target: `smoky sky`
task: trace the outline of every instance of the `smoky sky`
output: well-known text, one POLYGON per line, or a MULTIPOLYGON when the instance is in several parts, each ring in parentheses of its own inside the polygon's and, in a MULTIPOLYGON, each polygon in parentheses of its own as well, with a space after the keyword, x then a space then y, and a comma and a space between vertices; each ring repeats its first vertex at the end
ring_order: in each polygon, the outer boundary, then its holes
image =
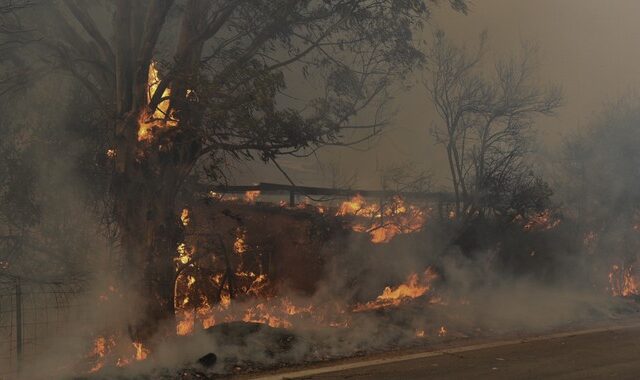
MULTIPOLYGON (((463 44, 470 49, 477 45, 479 33, 486 29, 489 36, 487 60, 490 62, 516 53, 524 40, 538 45, 538 75, 541 84, 558 84, 563 88, 564 104, 555 117, 536 118, 538 161, 552 156, 560 149, 562 140, 574 132, 588 127, 589 122, 605 103, 636 93, 640 82, 640 0, 476 0, 471 3, 471 12, 467 15, 459 14, 443 6, 435 8, 430 23, 415 37, 429 44, 434 28, 442 29, 456 44, 463 44)), ((342 179, 357 175, 354 187, 376 188, 380 186, 380 172, 391 166, 410 163, 416 171, 431 170, 436 188, 448 185, 447 165, 442 147, 436 145, 430 131, 432 124, 439 121, 427 97, 421 82, 422 72, 416 71, 407 81, 409 87, 395 90, 392 108, 396 113, 382 138, 359 145, 359 149, 339 148, 324 148, 315 156, 305 159, 283 158, 281 162, 297 183, 312 185, 331 185, 331 175, 327 167, 332 164, 339 167, 342 179)), ((287 182, 271 165, 252 164, 238 166, 233 181, 239 183, 267 181, 287 182)))

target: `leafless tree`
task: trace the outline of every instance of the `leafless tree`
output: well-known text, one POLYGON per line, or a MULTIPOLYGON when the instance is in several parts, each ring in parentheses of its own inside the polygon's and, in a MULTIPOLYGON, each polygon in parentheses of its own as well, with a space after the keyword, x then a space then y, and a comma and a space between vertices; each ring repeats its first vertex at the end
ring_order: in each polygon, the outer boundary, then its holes
POLYGON ((443 32, 436 32, 435 41, 428 54, 427 77, 424 83, 428 94, 441 120, 433 130, 436 140, 445 147, 449 164, 458 215, 481 213, 488 210, 504 210, 508 205, 504 204, 507 194, 512 194, 520 187, 538 182, 526 178, 531 171, 524 159, 529 149, 530 131, 536 115, 550 115, 561 105, 561 93, 558 87, 543 88, 536 84, 535 46, 524 43, 520 56, 496 63, 494 76, 483 75, 482 68, 486 51, 486 33, 481 34, 477 50, 471 53, 447 40, 443 32))

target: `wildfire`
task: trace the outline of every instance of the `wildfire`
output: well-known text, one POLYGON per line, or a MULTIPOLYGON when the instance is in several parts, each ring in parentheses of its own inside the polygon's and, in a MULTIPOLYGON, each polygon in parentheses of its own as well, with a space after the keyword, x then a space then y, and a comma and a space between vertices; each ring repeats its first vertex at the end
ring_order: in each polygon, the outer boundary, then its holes
POLYGON ((123 338, 119 343, 114 335, 107 336, 99 336, 94 340, 92 348, 87 357, 95 362, 88 373, 94 373, 99 371, 105 367, 109 358, 113 359, 112 365, 119 367, 123 367, 130 364, 133 361, 142 361, 146 359, 150 352, 142 343, 136 342, 132 342, 131 346, 123 345, 119 345, 125 341, 123 338), (122 353, 119 357, 115 353, 122 353))
POLYGON ((640 283, 635 273, 633 265, 629 265, 626 269, 618 265, 614 264, 608 276, 609 277, 610 291, 613 296, 619 296, 626 297, 640 294, 640 283))
POLYGON ((404 283, 394 287, 386 287, 380 295, 374 300, 363 304, 359 304, 354 307, 352 311, 357 312, 397 306, 409 300, 423 296, 430 290, 432 281, 438 277, 437 273, 430 267, 425 270, 422 277, 415 273, 411 274, 404 283))
MULTIPOLYGON (((138 141, 147 141, 152 139, 154 134, 154 130, 164 129, 177 126, 178 121, 170 110, 170 103, 171 89, 167 86, 163 91, 162 96, 157 106, 154 110, 149 110, 145 107, 138 120, 138 141)), ((148 72, 147 89, 146 95, 147 105, 149 105, 161 82, 155 62, 151 62, 148 72)))
POLYGON ((560 219, 555 219, 551 214, 550 210, 545 210, 533 216, 522 226, 525 231, 541 231, 548 230, 552 229, 556 227, 561 223, 560 219))
POLYGON ((378 216, 380 213, 379 207, 374 204, 367 205, 365 200, 359 193, 350 200, 343 202, 337 211, 336 216, 356 215, 366 217, 371 217, 378 216))
POLYGON ((195 312, 192 310, 177 310, 176 313, 177 322, 176 329, 176 335, 188 335, 193 331, 195 323, 195 312))
POLYGON ((137 361, 141 361, 146 359, 149 353, 149 350, 144 347, 142 343, 138 342, 134 342, 132 343, 136 351, 135 358, 137 361))
MULTIPOLYGON (((262 249, 249 243, 247 226, 239 225, 232 232, 232 256, 214 262, 214 269, 198 270, 199 262, 194 260, 195 247, 185 241, 178 246, 176 260, 178 274, 175 284, 174 299, 176 322, 176 334, 188 335, 198 328, 208 328, 220 323, 239 321, 267 324, 272 327, 291 328, 305 321, 329 327, 343 328, 349 326, 354 312, 397 306, 410 300, 425 296, 431 288, 431 283, 437 276, 433 269, 428 268, 422 273, 411 274, 404 283, 387 287, 372 301, 355 305, 344 302, 325 304, 314 304, 307 300, 301 302, 274 294, 272 284, 259 259, 255 266, 248 261, 260 256, 262 249)), ((350 216, 353 230, 369 234, 373 243, 386 243, 399 234, 414 232, 423 227, 428 211, 406 203, 399 197, 391 198, 381 206, 375 203, 367 203, 362 196, 358 195, 332 211, 338 216, 350 216)), ((313 208, 320 214, 327 215, 329 208, 303 202, 298 208, 313 208)), ((189 225, 193 222, 190 209, 185 208, 181 214, 182 225, 189 225)), ((261 192, 250 191, 244 194, 244 202, 253 204, 261 192)), ((209 193, 211 197, 223 200, 220 194, 209 193)), ((243 201, 237 198, 224 200, 243 201)))
POLYGON ((106 360, 106 356, 111 350, 115 345, 115 341, 113 337, 108 337, 100 336, 94 340, 93 347, 88 356, 95 359, 95 365, 88 371, 91 373, 97 372, 104 367, 106 360))
POLYGON ((189 224, 190 220, 190 210, 187 208, 183 208, 180 218, 183 225, 183 226, 187 226, 189 224))
MULTIPOLYGON (((191 260, 192 256, 194 252, 194 248, 190 246, 189 246, 183 242, 178 245, 177 249, 178 257, 174 258, 174 260, 177 264, 181 264, 185 265, 189 263, 191 260)), ((179 267, 177 267, 176 270, 179 270, 179 267)))
POLYGON ((233 247, 235 253, 239 255, 243 254, 247 249, 247 244, 245 243, 246 235, 246 231, 244 228, 238 227, 236 230, 236 236, 233 247))
POLYGON ((256 199, 260 196, 260 191, 258 190, 254 190, 256 191, 247 191, 244 196, 245 203, 246 202, 251 204, 255 203, 256 199))
POLYGON ((406 205, 403 199, 398 196, 394 196, 391 201, 381 206, 377 204, 367 204, 363 197, 358 194, 350 200, 342 203, 335 216, 346 216, 350 215, 369 219, 367 223, 354 223, 352 228, 355 232, 368 233, 372 242, 377 244, 390 242, 396 235, 416 232, 422 228, 426 220, 426 214, 424 210, 412 205, 406 205))

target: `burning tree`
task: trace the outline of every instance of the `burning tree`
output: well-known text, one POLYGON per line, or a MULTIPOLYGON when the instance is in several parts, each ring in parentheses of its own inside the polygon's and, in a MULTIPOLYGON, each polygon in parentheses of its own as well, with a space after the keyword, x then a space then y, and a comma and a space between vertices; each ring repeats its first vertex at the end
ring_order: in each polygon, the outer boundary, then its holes
MULTIPOLYGON (((109 190, 123 255, 124 271, 130 289, 144 298, 144 304, 132 303, 131 335, 135 341, 146 341, 159 330, 162 321, 173 318, 173 286, 175 274, 172 260, 183 232, 175 199, 187 177, 200 169, 212 175, 220 174, 226 157, 275 161, 277 156, 315 149, 323 145, 348 144, 376 135, 384 122, 376 117, 370 122, 354 122, 355 115, 371 107, 381 109, 393 79, 402 77, 424 58, 412 43, 412 28, 421 25, 429 15, 429 1, 302 1, 298 0, 254 1, 167 0, 94 2, 75 0, 50 2, 26 1, 3 1, 0 30, 3 47, 1 93, 10 94, 41 78, 64 74, 88 97, 109 130, 109 148, 105 154, 112 169, 109 190), (293 84, 307 88, 305 101, 292 101, 282 94, 293 84)), ((463 0, 451 0, 451 5, 462 12, 466 9, 463 0)))

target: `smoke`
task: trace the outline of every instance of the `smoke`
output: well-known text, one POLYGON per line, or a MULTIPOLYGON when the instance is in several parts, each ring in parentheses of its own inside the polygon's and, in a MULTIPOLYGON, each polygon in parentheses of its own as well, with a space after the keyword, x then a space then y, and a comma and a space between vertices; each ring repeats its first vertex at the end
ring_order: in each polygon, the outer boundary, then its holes
MULTIPOLYGON (((15 345, 15 311, 20 306, 23 320, 23 351, 22 376, 33 379, 82 373, 77 364, 87 353, 96 332, 124 327, 126 305, 113 293, 114 308, 99 307, 99 299, 108 293, 114 271, 113 250, 108 221, 103 218, 108 202, 105 196, 107 183, 96 156, 105 152, 104 128, 91 122, 90 111, 67 76, 52 74, 26 87, 23 92, 3 102, 0 123, 2 133, 0 175, 0 264, 0 281, 13 285, 19 278, 22 303, 18 305, 14 295, 14 286, 3 288, 0 294, 0 340, 6 339, 9 345, 15 345)), ((0 355, 0 367, 5 371, 15 371, 17 364, 3 351, 0 355)), ((2 344, 2 350, 16 350, 2 344)))
MULTIPOLYGON (((233 373, 237 367, 255 369, 341 357, 413 345, 427 345, 447 339, 523 332, 532 333, 623 315, 638 310, 634 303, 613 297, 608 275, 614 262, 625 270, 636 267, 639 242, 637 213, 640 158, 639 107, 634 98, 608 106, 586 131, 568 138, 563 150, 555 188, 559 205, 553 212, 560 224, 547 230, 523 231, 522 225, 512 221, 465 225, 453 221, 430 219, 422 231, 395 237, 390 243, 374 245, 367 233, 339 233, 339 226, 332 225, 329 233, 308 235, 306 217, 315 228, 316 215, 290 219, 286 216, 269 214, 246 232, 251 237, 265 235, 277 266, 274 291, 276 298, 234 299, 229 310, 244 318, 246 310, 253 310, 252 319, 263 319, 271 309, 260 309, 257 305, 286 299, 300 308, 312 305, 315 310, 291 317, 291 326, 273 328, 265 324, 219 321, 207 331, 196 327, 193 334, 150 341, 151 356, 136 362, 134 344, 126 333, 132 304, 131 289, 114 288, 113 272, 121 269, 115 255, 110 221, 103 218, 108 210, 107 127, 90 123, 93 118, 78 112, 89 109, 66 78, 54 74, 2 106, 0 147, 7 158, 0 163, 2 228, 14 233, 23 244, 1 247, 0 266, 10 262, 9 273, 44 286, 51 283, 82 284, 82 294, 68 295, 73 303, 54 330, 42 334, 41 350, 30 357, 23 376, 32 379, 71 376, 87 373, 99 361, 106 363, 94 378, 172 375, 184 368, 215 373, 233 373), (353 307, 375 301, 388 287, 391 291, 408 282, 413 273, 422 281, 429 267, 438 277, 419 286, 429 286, 424 294, 396 305, 355 312, 353 307), (106 358, 98 358, 92 352, 97 337, 116 342, 106 358), (206 370, 197 360, 210 352, 217 356, 216 364, 206 370), (113 365, 117 359, 130 361, 123 369, 113 365)), ((370 153, 344 153, 338 169, 326 176, 336 182, 350 182, 366 164, 369 172, 405 156, 421 163, 424 153, 436 157, 436 149, 425 148, 426 134, 423 95, 411 90, 396 100, 404 109, 400 120, 411 127, 392 131, 370 153)), ((313 180, 317 179, 316 165, 295 160, 295 170, 313 180)), ((600 92, 582 90, 574 76, 568 96, 600 92)), ((380 178, 365 175, 363 182, 377 187, 380 178)), ((195 219, 207 207, 194 201, 195 219)), ((595 75, 597 85, 618 82, 595 75)), ((573 69, 592 59, 563 64, 573 69)), ((440 167, 446 166, 439 156, 429 164, 440 167)), ((220 253, 203 244, 210 257, 220 253)), ((275 170, 264 178, 281 178, 275 170)), ((262 175, 267 171, 262 167, 251 174, 262 175)), ((497 32, 498 39, 514 34, 497 32)), ((334 155, 334 149, 319 155, 334 155)), ((217 231, 227 226, 215 223, 217 231)), ((578 115, 575 105, 569 114, 578 115)))
MULTIPOLYGON (((40 201, 41 227, 55 225, 58 240, 52 240, 45 261, 56 264, 56 274, 81 274, 87 285, 75 301, 82 309, 47 342, 48 349, 37 355, 38 365, 24 369, 28 378, 70 377, 87 372, 95 365, 94 340, 99 336, 116 341, 102 369, 91 376, 101 378, 172 375, 185 368, 212 373, 232 373, 239 369, 256 369, 342 357, 414 345, 428 345, 455 337, 491 336, 525 331, 531 333, 612 317, 634 310, 633 305, 611 297, 607 291, 608 259, 598 256, 602 252, 620 250, 627 241, 628 219, 615 219, 594 252, 584 245, 582 233, 575 231, 580 224, 573 215, 559 216, 560 225, 548 230, 524 231, 521 224, 514 222, 467 226, 432 215, 421 232, 399 235, 386 244, 372 244, 368 233, 342 232, 333 224, 329 234, 317 233, 318 216, 303 215, 302 219, 285 215, 271 216, 269 225, 254 215, 262 211, 235 210, 233 202, 226 206, 248 219, 255 218, 257 224, 247 223, 247 236, 272 242, 278 255, 272 259, 279 263, 277 296, 301 307, 312 305, 315 309, 299 318, 292 317, 291 326, 274 328, 265 324, 219 321, 209 331, 195 328, 193 334, 150 342, 151 355, 144 361, 135 361, 135 349, 127 334, 113 335, 115 331, 126 332, 131 300, 128 289, 111 289, 113 264, 109 259, 109 245, 101 231, 100 206, 93 203, 82 169, 76 165, 88 151, 105 149, 92 143, 69 145, 69 141, 77 141, 77 131, 44 128, 38 145, 28 151, 34 153, 29 162, 35 173, 34 191, 40 201), (424 296, 405 300, 399 305, 354 313, 354 307, 374 300, 387 288, 396 289, 414 273, 420 277, 429 267, 439 276, 430 282, 424 296), (206 369, 196 361, 211 352, 217 356, 216 364, 206 369), (130 360, 127 366, 119 368, 112 364, 118 357, 130 360)), ((63 125, 75 119, 71 110, 54 103, 50 112, 39 111, 35 120, 29 120, 31 107, 43 106, 37 103, 20 109, 29 125, 63 125)), ((200 224, 201 232, 211 228, 209 220, 214 221, 217 231, 235 230, 234 222, 228 226, 222 223, 220 209, 208 210, 205 204, 195 203, 193 221, 200 224)), ((233 300, 230 310, 237 310, 239 315, 265 301, 261 299, 233 300)), ((599 156, 613 158, 609 151, 619 140, 615 138, 599 156)), ((264 317, 264 310, 257 309, 255 318, 264 317)), ((48 94, 52 88, 43 84, 42 93, 48 94)))
MULTIPOLYGON (((450 222, 432 220, 422 232, 398 236, 387 244, 371 244, 367 234, 350 234, 342 243, 324 241, 333 250, 321 249, 325 261, 323 271, 311 293, 296 290, 295 279, 282 281, 277 288, 277 298, 270 301, 277 305, 277 299, 287 298, 293 305, 314 305, 314 312, 291 316, 288 328, 269 327, 267 323, 219 322, 209 330, 195 329, 193 334, 162 342, 153 349, 154 355, 147 360, 122 369, 110 368, 96 377, 172 374, 184 369, 222 374, 251 369, 256 370, 375 352, 410 346, 425 346, 456 338, 507 336, 511 334, 534 334, 559 328, 569 328, 594 321, 615 318, 638 309, 635 304, 611 297, 606 288, 606 273, 594 269, 585 252, 578 249, 567 256, 563 250, 572 238, 570 220, 564 220, 553 230, 525 231, 517 224, 510 230, 501 229, 492 236, 484 236, 482 247, 493 241, 493 248, 461 249, 460 226, 449 226, 450 222), (420 274, 430 267, 438 276, 431 281, 424 296, 404 300, 398 305, 356 312, 354 307, 376 299, 386 286, 395 289, 412 273, 420 274), (196 360, 212 352, 218 359, 213 367, 206 369, 196 360), (527 239, 547 247, 547 252, 531 251, 527 239), (504 234, 518 241, 521 247, 510 247, 504 234), (330 326, 329 321, 344 322, 330 326), (596 281, 593 274, 602 277, 596 281)), ((266 299, 232 301, 229 311, 250 310, 266 299)), ((304 262, 296 262, 291 270, 306 273, 317 268, 304 262)), ((261 235, 248 224, 247 236, 261 235)), ((280 220, 279 227, 286 227, 287 220, 280 220)), ((299 237, 303 244, 313 244, 299 237)), ((273 309, 263 309, 267 314, 273 309)))

